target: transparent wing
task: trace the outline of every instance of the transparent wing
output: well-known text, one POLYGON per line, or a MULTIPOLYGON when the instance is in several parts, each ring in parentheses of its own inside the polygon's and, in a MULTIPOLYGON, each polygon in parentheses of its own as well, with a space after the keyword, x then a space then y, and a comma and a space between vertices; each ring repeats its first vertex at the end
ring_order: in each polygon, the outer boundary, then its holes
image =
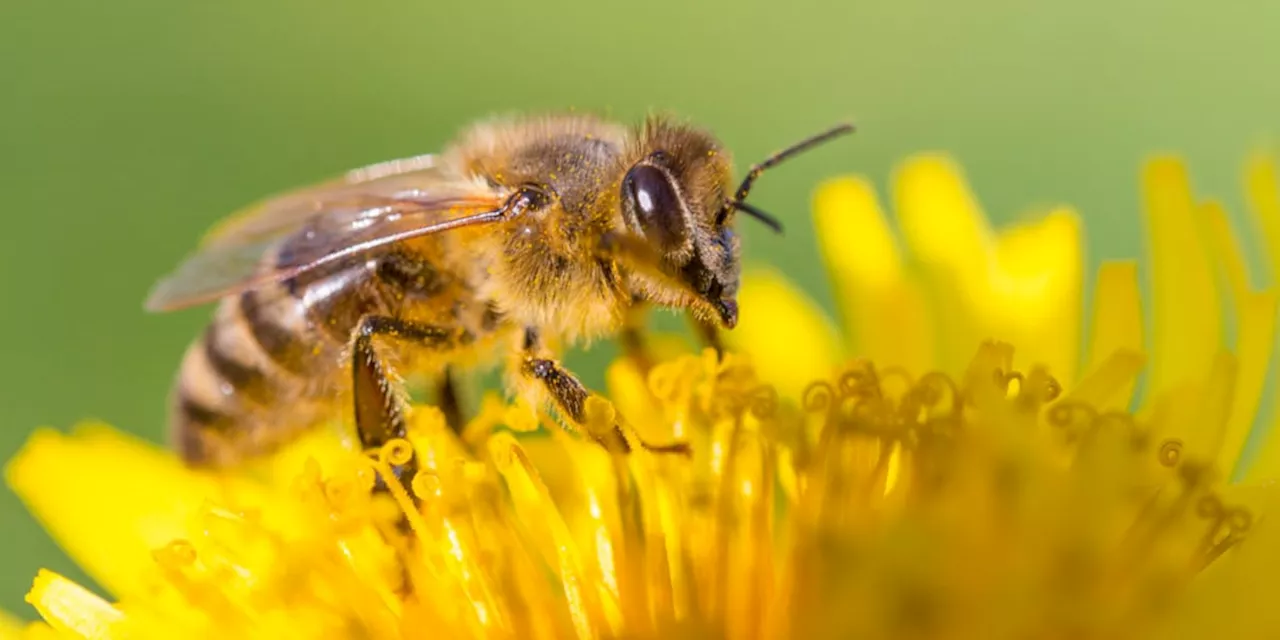
POLYGON ((284 236, 306 224, 322 207, 348 199, 375 197, 393 199, 423 194, 458 179, 449 177, 434 155, 424 155, 374 164, 349 171, 337 178, 273 196, 235 213, 213 227, 202 240, 202 246, 222 244, 246 244, 260 238, 284 236))
POLYGON ((375 165, 347 173, 343 178, 268 199, 214 228, 194 254, 154 287, 145 306, 154 311, 172 310, 207 302, 274 281, 283 280, 332 261, 372 252, 406 239, 497 220, 502 203, 497 194, 480 185, 448 175, 429 162, 418 158, 375 165))

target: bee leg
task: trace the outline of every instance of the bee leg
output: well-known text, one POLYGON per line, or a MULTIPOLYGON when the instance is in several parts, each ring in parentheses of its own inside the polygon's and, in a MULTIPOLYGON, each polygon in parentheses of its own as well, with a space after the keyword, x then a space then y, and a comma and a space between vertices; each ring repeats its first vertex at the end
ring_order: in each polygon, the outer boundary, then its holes
MULTIPOLYGON (((525 343, 526 353, 521 366, 521 374, 540 382, 551 397, 562 414, 578 425, 586 424, 585 405, 590 393, 578 379, 554 360, 536 356, 537 333, 527 329, 525 343)), ((629 453, 630 447, 620 426, 616 421, 608 438, 594 435, 597 441, 608 450, 629 453)), ((644 449, 657 453, 675 453, 687 455, 691 452, 687 443, 676 443, 656 445, 638 439, 644 449)))
MULTIPOLYGON (((452 342, 453 332, 435 327, 412 324, 394 318, 379 316, 367 316, 362 318, 355 332, 352 349, 353 401, 357 433, 364 451, 379 451, 392 440, 408 438, 405 407, 391 377, 388 366, 378 354, 374 341, 376 337, 393 338, 438 349, 452 342)), ((389 464, 391 473, 416 510, 419 500, 411 485, 420 468, 416 452, 410 447, 406 459, 393 461, 389 464)), ((406 564, 401 564, 400 583, 395 589, 403 598, 416 590, 406 564)), ((388 478, 377 472, 373 489, 375 495, 393 493, 388 478)), ((407 513, 402 513, 395 523, 396 532, 406 536, 413 530, 407 513)), ((393 540, 384 533, 384 539, 393 540)), ((405 543, 396 540, 396 546, 405 543)))
MULTIPOLYGON (((377 352, 374 338, 390 338, 430 348, 439 349, 452 343, 456 332, 436 327, 416 324, 385 316, 367 316, 362 318, 355 332, 352 351, 354 415, 357 433, 364 451, 380 449, 392 440, 406 438, 407 432, 403 402, 391 378, 389 369, 377 352)), ((391 466, 392 474, 412 497, 411 482, 418 469, 417 455, 411 452, 407 461, 391 466)), ((388 491, 383 479, 379 477, 375 486, 376 491, 388 491)))
POLYGON ((465 425, 462 412, 460 392, 455 371, 450 367, 445 367, 439 379, 437 389, 437 404, 444 416, 447 424, 455 434, 460 433, 465 425))
MULTIPOLYGON (((642 373, 646 373, 654 366, 655 360, 645 340, 645 314, 647 307, 637 301, 628 311, 619 339, 624 352, 640 369, 642 373)), ((698 340, 704 348, 712 348, 722 359, 725 348, 720 328, 714 323, 690 315, 689 320, 698 340)))
POLYGON ((644 302, 634 301, 628 311, 618 338, 625 354, 635 364, 642 374, 646 374, 654 366, 654 359, 645 339, 645 322, 648 309, 644 302))
POLYGON ((661 256, 642 240, 630 234, 615 232, 608 232, 601 236, 596 252, 599 259, 625 264, 628 268, 660 281, 665 285, 685 292, 694 298, 701 298, 700 294, 687 283, 672 275, 664 269, 661 256))
MULTIPOLYGON (((393 388, 385 366, 373 347, 371 334, 362 331, 355 340, 353 352, 353 397, 356 429, 363 451, 377 451, 394 439, 406 438, 407 432, 403 406, 399 396, 393 388)), ((412 455, 405 464, 392 466, 391 471, 402 486, 408 491, 417 466, 416 455, 412 455)), ((375 482, 375 492, 387 492, 386 480, 379 473, 375 482)))
MULTIPOLYGON (((662 265, 661 258, 652 249, 632 235, 614 232, 603 235, 597 250, 601 258, 624 263, 630 268, 646 275, 660 280, 672 288, 684 290, 691 297, 698 300, 702 295, 686 283, 666 272, 662 265)), ((693 316, 694 327, 704 345, 714 348, 718 355, 723 355, 723 346, 719 333, 719 329, 713 322, 693 316)), ((624 347, 626 338, 624 327, 624 347)))
POLYGON ((717 355, 722 359, 725 350, 719 327, 711 322, 691 317, 690 321, 699 339, 704 347, 708 347, 714 349, 717 355))

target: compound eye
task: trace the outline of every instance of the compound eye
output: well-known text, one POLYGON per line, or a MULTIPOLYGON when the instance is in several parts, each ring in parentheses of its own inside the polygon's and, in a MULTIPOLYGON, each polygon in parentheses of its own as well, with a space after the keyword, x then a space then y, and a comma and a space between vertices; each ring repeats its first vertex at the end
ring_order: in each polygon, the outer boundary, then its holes
POLYGON ((542 209, 549 205, 551 200, 546 187, 534 184, 524 184, 513 196, 512 205, 522 211, 537 210, 542 209))
POLYGON ((628 196, 632 201, 642 226, 647 227, 654 224, 662 224, 665 216, 678 215, 678 199, 668 178, 657 168, 647 165, 639 165, 630 170, 624 184, 628 196))

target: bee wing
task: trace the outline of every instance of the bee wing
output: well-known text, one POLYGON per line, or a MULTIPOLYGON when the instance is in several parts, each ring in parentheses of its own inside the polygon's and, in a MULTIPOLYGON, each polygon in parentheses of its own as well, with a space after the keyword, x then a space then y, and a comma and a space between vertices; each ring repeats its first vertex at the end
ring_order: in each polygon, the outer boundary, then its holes
POLYGON ((279 194, 249 206, 229 216, 214 226, 202 239, 201 248, 225 243, 243 245, 256 238, 279 238, 303 226, 327 204, 360 197, 398 198, 434 189, 451 181, 435 155, 430 154, 384 162, 354 169, 327 181, 279 194))
POLYGON ((401 240, 497 220, 502 201, 491 189, 442 171, 429 155, 357 169, 338 179, 268 199, 218 225, 207 235, 195 253, 154 287, 145 305, 149 310, 166 311, 208 302, 274 281, 286 280, 321 265, 352 256, 371 253, 401 240))

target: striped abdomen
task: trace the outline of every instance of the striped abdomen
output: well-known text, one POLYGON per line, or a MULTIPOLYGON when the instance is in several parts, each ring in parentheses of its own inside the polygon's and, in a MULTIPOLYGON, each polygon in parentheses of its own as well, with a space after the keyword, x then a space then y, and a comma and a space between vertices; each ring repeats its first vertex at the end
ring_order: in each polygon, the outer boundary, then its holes
POLYGON ((362 316, 369 314, 399 315, 408 304, 428 302, 443 289, 440 279, 428 264, 392 257, 346 264, 307 273, 291 281, 269 285, 224 299, 203 336, 191 345, 183 360, 173 395, 171 434, 179 451, 189 462, 218 465, 268 451, 303 429, 333 414, 344 383, 346 348, 362 316))

